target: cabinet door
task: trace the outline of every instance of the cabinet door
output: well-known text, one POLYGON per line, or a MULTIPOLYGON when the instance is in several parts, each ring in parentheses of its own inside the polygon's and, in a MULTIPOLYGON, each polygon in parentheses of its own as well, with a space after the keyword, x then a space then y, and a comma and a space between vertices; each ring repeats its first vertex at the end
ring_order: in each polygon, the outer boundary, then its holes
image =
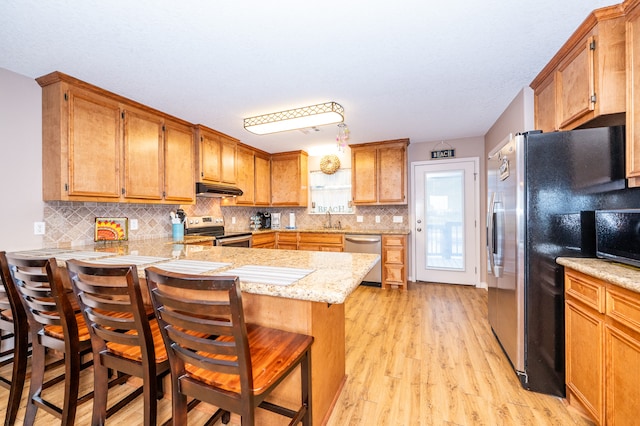
POLYGON ((377 153, 378 191, 378 203, 383 204, 406 204, 405 190, 406 186, 406 154, 404 146, 390 146, 392 147, 379 148, 377 153))
POLYGON ((68 193, 70 197, 76 196, 103 197, 119 199, 121 190, 120 178, 121 122, 120 108, 117 103, 72 87, 68 93, 69 128, 68 151, 68 193))
POLYGON ((125 187, 124 194, 127 199, 162 200, 163 184, 163 118, 137 110, 130 109, 125 111, 124 128, 125 187))
POLYGON ((236 205, 254 205, 255 189, 255 176, 254 153, 253 151, 241 146, 237 146, 237 186, 243 191, 243 195, 235 198, 236 205))
POLYGON ((352 149, 352 188, 353 202, 361 204, 375 204, 377 200, 376 158, 376 148, 366 148, 364 149, 352 149))
POLYGON ((627 333, 614 327, 606 326, 605 334, 607 367, 606 380, 606 414, 607 424, 614 425, 626 425, 637 424, 640 414, 640 386, 640 371, 638 367, 640 363, 640 341, 637 333, 627 333))
POLYGON ((205 131, 200 131, 200 145, 199 149, 200 153, 200 179, 204 181, 220 182, 221 178, 221 144, 219 136, 205 131))
POLYGON ((257 154, 254 156, 255 164, 255 205, 270 205, 271 199, 271 180, 270 182, 271 164, 270 159, 257 154))
POLYGON ((193 131, 192 127, 166 120, 165 119, 164 132, 165 139, 164 144, 164 160, 165 164, 164 183, 164 198, 168 201, 193 202, 195 198, 194 163, 194 146, 193 131))
POLYGON ((540 87, 536 88, 534 95, 534 103, 535 129, 545 132, 550 132, 558 130, 558 127, 556 121, 556 88, 555 73, 551 73, 550 77, 547 77, 540 87))
POLYGON ((602 315, 569 299, 565 303, 566 368, 566 380, 567 390, 577 398, 584 407, 600 424, 604 424, 604 319, 602 315))
POLYGON ((573 51, 569 57, 561 64, 558 70, 558 93, 560 124, 560 130, 570 126, 572 122, 577 120, 595 109, 595 105, 594 72, 595 74, 594 61, 595 40, 593 36, 587 38, 585 42, 573 51))
POLYGON ((221 144, 221 150, 220 181, 223 183, 236 184, 237 180, 237 168, 236 164, 237 146, 236 141, 220 136, 221 144))
POLYGON ((391 288, 400 287, 406 289, 406 270, 407 266, 406 261, 406 236, 400 235, 383 235, 382 240, 382 284, 383 288, 391 288))
POLYGON ((629 180, 629 186, 640 186, 640 70, 640 6, 636 6, 629 14, 626 28, 627 58, 627 97, 626 130, 627 141, 626 146, 626 173, 629 180))
POLYGON ((274 206, 306 206, 308 194, 307 181, 307 155, 300 152, 291 152, 293 153, 273 154, 271 161, 271 204, 274 206))

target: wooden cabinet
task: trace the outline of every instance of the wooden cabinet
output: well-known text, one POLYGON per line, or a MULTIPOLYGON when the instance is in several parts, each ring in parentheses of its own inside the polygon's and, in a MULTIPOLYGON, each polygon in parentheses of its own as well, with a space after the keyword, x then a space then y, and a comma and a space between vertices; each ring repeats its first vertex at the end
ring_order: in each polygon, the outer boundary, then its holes
POLYGON ((271 159, 269 154, 258 151, 254 151, 255 171, 255 192, 254 205, 259 206, 267 206, 271 204, 271 159))
POLYGON ((249 147, 242 145, 238 145, 237 150, 237 170, 236 174, 237 180, 237 186, 243 191, 243 195, 234 197, 236 205, 254 205, 255 193, 255 174, 254 151, 249 147))
POLYGON ((626 49, 627 95, 626 128, 626 172, 629 187, 635 187, 640 186, 640 65, 640 0, 625 2, 626 8, 626 49))
POLYGON ((197 149, 197 180, 201 182, 231 184, 236 184, 237 178, 236 172, 237 140, 231 137, 202 125, 195 126, 196 131, 197 149))
POLYGON ((262 233, 254 233, 252 237, 252 248, 265 248, 276 249, 276 232, 264 232, 262 233))
POLYGON ((271 156, 271 206, 291 206, 306 207, 308 204, 308 154, 303 151, 278 153, 271 156))
POLYGON ((361 205, 398 205, 407 204, 407 155, 406 150, 409 143, 409 139, 400 139, 398 140, 351 145, 352 165, 352 199, 354 204, 361 205))
POLYGON ((172 201, 189 203, 193 201, 195 196, 194 174, 195 170, 195 164, 194 133, 192 127, 173 120, 165 120, 164 127, 164 151, 165 155, 164 170, 164 199, 168 201, 172 201))
POLYGON ((559 130, 570 130, 589 123, 589 127, 600 125, 623 124, 624 120, 626 88, 624 11, 622 4, 594 10, 531 83, 535 98, 535 127, 544 131, 559 130))
POLYGON ((550 132, 558 130, 558 121, 556 115, 556 86, 555 73, 551 73, 546 78, 536 89, 534 93, 534 107, 535 129, 545 132, 550 132))
POLYGON ((300 232, 298 239, 298 250, 321 251, 325 251, 340 252, 344 251, 344 235, 339 233, 324 233, 300 232))
POLYGON ((636 424, 640 418, 640 385, 640 371, 638 367, 640 363, 640 294, 615 286, 608 286, 606 307, 607 321, 605 328, 605 349, 606 371, 605 385, 606 393, 606 424, 615 425, 627 425, 636 424))
POLYGON ((277 232, 277 249, 294 250, 298 249, 298 232, 277 232))
POLYGON ((570 404, 577 400, 592 418, 604 425, 604 339, 605 283, 576 271, 565 270, 565 319, 566 371, 565 375, 567 395, 570 404))
POLYGON ((124 170, 125 182, 123 194, 126 199, 162 200, 163 183, 163 118, 134 109, 128 109, 123 112, 124 122, 124 170))
POLYGON ((640 372, 637 367, 640 362, 640 294, 567 268, 565 272, 565 300, 566 368, 567 396, 570 404, 583 410, 599 424, 621 425, 628 424, 636 424, 640 414, 640 406, 637 402, 640 397, 640 372))
POLYGON ((382 266, 382 288, 398 288, 407 289, 407 269, 408 265, 407 248, 407 235, 382 235, 382 254, 381 258, 382 266))
POLYGON ((58 72, 54 72, 37 79, 43 90, 43 200, 159 203, 194 202, 193 150, 192 125, 185 122, 58 72), (177 174, 177 167, 182 167, 181 174, 175 182, 177 174))
POLYGON ((240 143, 237 146, 237 186, 243 190, 243 195, 232 198, 225 198, 222 205, 240 205, 261 206, 270 205, 271 194, 270 187, 270 155, 264 152, 240 143))

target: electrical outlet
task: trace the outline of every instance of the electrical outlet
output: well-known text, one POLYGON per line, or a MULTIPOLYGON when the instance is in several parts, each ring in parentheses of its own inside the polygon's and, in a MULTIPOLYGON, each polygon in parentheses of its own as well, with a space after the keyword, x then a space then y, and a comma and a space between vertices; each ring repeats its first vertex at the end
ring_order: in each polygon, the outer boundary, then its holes
POLYGON ((45 223, 46 222, 34 222, 34 235, 44 235, 46 230, 45 223))
POLYGON ((138 220, 136 219, 130 219, 129 224, 130 231, 131 230, 137 230, 138 228, 138 220))
POLYGON ((356 215, 356 220, 358 223, 362 223, 363 221, 363 216, 359 215, 357 217, 356 215))
POLYGON ((393 216, 393 223, 402 223, 403 221, 403 217, 401 216, 393 216))
POLYGON ((381 220, 380 216, 376 215, 375 218, 375 223, 380 223, 381 221, 381 220))

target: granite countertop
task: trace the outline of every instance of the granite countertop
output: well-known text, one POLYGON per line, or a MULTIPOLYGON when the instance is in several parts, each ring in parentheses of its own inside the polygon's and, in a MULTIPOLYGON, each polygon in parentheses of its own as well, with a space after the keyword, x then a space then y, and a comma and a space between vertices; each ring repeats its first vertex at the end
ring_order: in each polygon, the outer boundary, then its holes
POLYGON ((279 232, 292 232, 325 233, 350 234, 369 235, 388 235, 392 234, 397 235, 406 235, 410 234, 410 230, 408 228, 402 229, 385 229, 363 228, 354 229, 348 228, 336 229, 338 228, 297 228, 293 229, 285 228, 279 229, 263 229, 252 231, 254 233, 252 234, 279 232))
POLYGON ((117 256, 150 257, 149 261, 138 265, 139 276, 144 279, 144 268, 151 265, 158 265, 177 260, 190 260, 222 263, 226 265, 200 273, 212 275, 224 275, 227 271, 249 265, 304 269, 313 270, 309 274, 288 285, 267 284, 241 279, 241 288, 243 292, 324 303, 341 304, 358 286, 366 275, 381 258, 376 254, 265 249, 258 249, 177 244, 170 238, 119 243, 104 243, 67 249, 42 249, 20 252, 32 256, 55 257, 60 266, 64 266, 66 260, 76 258, 89 262, 93 259, 105 259, 117 256))
POLYGON ((612 283, 624 288, 640 293, 640 269, 632 266, 606 260, 595 258, 582 258, 560 257, 555 260, 559 264, 589 275, 612 283))

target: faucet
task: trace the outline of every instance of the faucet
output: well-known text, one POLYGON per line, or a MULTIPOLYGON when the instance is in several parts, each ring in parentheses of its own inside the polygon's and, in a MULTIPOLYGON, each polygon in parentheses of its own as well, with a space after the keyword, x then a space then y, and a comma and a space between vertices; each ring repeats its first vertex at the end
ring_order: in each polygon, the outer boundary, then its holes
POLYGON ((324 227, 331 228, 332 228, 331 218, 331 214, 330 210, 327 210, 326 215, 328 215, 328 225, 327 225, 324 227))

